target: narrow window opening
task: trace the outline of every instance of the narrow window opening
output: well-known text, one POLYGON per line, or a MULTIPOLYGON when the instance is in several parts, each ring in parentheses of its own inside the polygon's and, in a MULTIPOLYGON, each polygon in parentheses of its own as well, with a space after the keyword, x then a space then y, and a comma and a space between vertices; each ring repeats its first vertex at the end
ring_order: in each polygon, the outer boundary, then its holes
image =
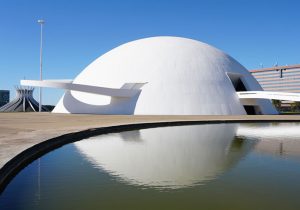
POLYGON ((240 78, 239 78, 236 83, 234 87, 235 87, 236 91, 247 91, 247 90, 244 84, 240 78))
MULTIPOLYGON (((230 80, 233 86, 236 91, 237 92, 244 91, 248 91, 247 87, 247 83, 244 83, 243 76, 242 74, 232 73, 227 73, 228 77, 230 80)), ((243 106, 248 116, 249 115, 258 115, 262 114, 260 107, 256 105, 245 105, 243 106)))
POLYGON ((248 105, 244 105, 244 108, 248 116, 249 115, 261 115, 262 113, 259 107, 257 106, 248 105))
POLYGON ((244 108, 248 116, 249 115, 255 115, 255 110, 254 106, 249 106, 245 105, 244 108))
POLYGON ((229 73, 227 73, 228 76, 233 86, 237 92, 240 91, 247 91, 247 89, 244 83, 241 78, 243 76, 239 74, 229 73))

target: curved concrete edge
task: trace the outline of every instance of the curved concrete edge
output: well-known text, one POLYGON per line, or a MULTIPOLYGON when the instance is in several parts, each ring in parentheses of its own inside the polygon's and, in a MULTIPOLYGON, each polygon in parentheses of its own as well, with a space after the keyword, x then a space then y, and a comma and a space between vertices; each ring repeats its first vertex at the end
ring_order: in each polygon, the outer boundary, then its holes
POLYGON ((250 119, 246 120, 225 120, 203 121, 182 121, 160 122, 141 123, 121 125, 111 126, 108 127, 92 128, 85 130, 70 133, 46 140, 31 147, 27 149, 20 153, 5 164, 0 170, 0 196, 6 187, 15 176, 24 168, 28 165, 35 160, 51 151, 52 151, 69 143, 72 143, 87 138, 99 135, 107 134, 112 133, 116 133, 140 129, 145 129, 158 127, 179 126, 187 125, 208 124, 231 123, 255 123, 278 122, 300 122, 300 120, 295 120, 291 119, 287 120, 253 120, 250 119))
MULTIPOLYGON (((140 91, 139 87, 138 89, 112 88, 95 86, 80 84, 72 83, 72 81, 64 80, 21 80, 20 83, 25 86, 26 85, 28 86, 41 87, 56 88, 61 89, 70 90, 89 93, 114 97, 123 97, 127 98, 128 97, 130 98, 134 96, 140 92, 140 91)), ((144 83, 135 83, 138 84, 146 84, 144 83)))
POLYGON ((176 121, 172 122, 166 122, 144 123, 132 124, 112 126, 107 127, 93 128, 81 131, 66 134, 53 138, 46 140, 31 147, 27 149, 20 153, 5 164, 0 170, 0 196, 6 187, 15 176, 24 168, 32 162, 47 153, 67 144, 70 143, 94 136, 111 133, 118 133, 124 131, 128 131, 132 130, 159 127, 168 126, 185 125, 198 124, 209 123, 211 122, 185 121, 176 121))
POLYGON ((298 93, 281 92, 269 91, 241 91, 236 94, 242 99, 272 99, 279 100, 296 101, 300 101, 300 94, 298 93))

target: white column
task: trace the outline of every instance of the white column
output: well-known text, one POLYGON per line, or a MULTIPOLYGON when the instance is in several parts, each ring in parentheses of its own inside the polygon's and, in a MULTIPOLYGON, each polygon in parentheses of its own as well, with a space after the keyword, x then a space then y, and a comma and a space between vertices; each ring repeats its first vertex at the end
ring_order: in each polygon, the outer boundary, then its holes
MULTIPOLYGON (((38 20, 38 24, 39 23, 41 27, 40 40, 40 80, 42 80, 43 79, 42 74, 42 58, 43 42, 43 24, 46 22, 43 20, 38 20)), ((42 110, 42 87, 39 87, 39 112, 43 111, 42 110)))

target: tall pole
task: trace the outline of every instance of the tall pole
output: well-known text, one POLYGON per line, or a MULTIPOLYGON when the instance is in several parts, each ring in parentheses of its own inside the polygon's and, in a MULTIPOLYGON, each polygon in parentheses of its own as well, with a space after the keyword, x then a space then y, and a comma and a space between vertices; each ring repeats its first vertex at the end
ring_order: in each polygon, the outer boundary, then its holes
MULTIPOLYGON (((38 20, 38 24, 39 23, 41 27, 40 34, 40 80, 42 80, 43 79, 42 74, 42 58, 43 42, 43 24, 46 22, 43 20, 38 20)), ((43 88, 39 87, 39 112, 43 111, 42 110, 42 89, 43 88)))

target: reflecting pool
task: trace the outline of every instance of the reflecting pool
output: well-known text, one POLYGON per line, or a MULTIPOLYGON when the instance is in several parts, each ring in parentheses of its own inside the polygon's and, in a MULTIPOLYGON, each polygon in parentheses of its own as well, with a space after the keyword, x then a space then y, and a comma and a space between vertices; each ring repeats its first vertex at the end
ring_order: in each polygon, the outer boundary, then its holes
POLYGON ((164 209, 288 209, 300 209, 300 131, 300 124, 294 123, 258 123, 253 124, 208 124, 154 128, 123 132, 116 134, 108 134, 90 138, 64 146, 47 154, 30 164, 15 177, 0 196, 0 209, 26 209, 30 210, 39 209, 164 209))

